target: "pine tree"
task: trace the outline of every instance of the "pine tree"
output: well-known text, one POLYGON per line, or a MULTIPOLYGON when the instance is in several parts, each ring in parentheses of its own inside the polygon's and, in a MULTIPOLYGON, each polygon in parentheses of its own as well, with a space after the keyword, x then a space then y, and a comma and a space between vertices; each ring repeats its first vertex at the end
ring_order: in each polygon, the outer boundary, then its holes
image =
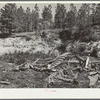
POLYGON ((49 7, 45 6, 44 7, 42 14, 43 21, 49 21, 50 22, 52 18, 52 14, 51 7, 52 9, 51 5, 47 6, 49 7))
POLYGON ((31 14, 30 9, 31 8, 27 7, 26 12, 26 30, 27 32, 31 31, 31 14))
POLYGON ((95 23, 100 25, 100 4, 97 4, 96 10, 95 13, 95 23))
POLYGON ((34 8, 34 28, 36 32, 37 33, 38 33, 38 29, 39 19, 39 8, 37 4, 36 4, 34 8))
POLYGON ((34 31, 35 23, 35 13, 34 8, 31 13, 31 19, 32 27, 32 31, 34 31))
POLYGON ((1 7, 1 29, 2 33, 6 33, 11 34, 13 30, 15 27, 14 21, 16 17, 15 18, 16 12, 16 5, 11 3, 6 4, 2 9, 1 7))
POLYGON ((44 22, 49 22, 50 24, 49 28, 50 27, 51 27, 52 14, 51 8, 53 7, 50 5, 47 6, 49 7, 45 6, 44 7, 42 14, 43 22, 46 23, 44 22))
POLYGON ((67 12, 65 22, 66 22, 66 26, 69 28, 71 33, 72 33, 72 30, 74 29, 72 29, 76 24, 77 11, 75 6, 73 5, 75 4, 70 4, 70 11, 67 12))
POLYGON ((54 18, 55 22, 55 28, 63 28, 64 23, 66 16, 66 9, 64 4, 57 4, 57 6, 55 14, 55 20, 54 18))
POLYGON ((96 10, 97 4, 93 3, 91 7, 91 12, 92 10, 91 15, 91 23, 93 26, 96 22, 96 10))
POLYGON ((86 41, 91 40, 89 38, 91 34, 90 35, 91 31, 90 33, 91 29, 90 31, 91 27, 90 29, 91 25, 91 20, 90 16, 91 16, 90 12, 91 10, 90 4, 82 4, 82 5, 78 12, 78 22, 79 34, 80 32, 79 36, 82 41, 86 41))
POLYGON ((84 29, 88 26, 89 26, 91 21, 90 20, 90 4, 82 4, 82 5, 78 12, 78 23, 80 31, 84 29))
POLYGON ((26 31, 26 21, 24 9, 23 9, 21 5, 17 10, 17 14, 16 17, 17 15, 16 28, 17 33, 18 32, 22 32, 26 31))

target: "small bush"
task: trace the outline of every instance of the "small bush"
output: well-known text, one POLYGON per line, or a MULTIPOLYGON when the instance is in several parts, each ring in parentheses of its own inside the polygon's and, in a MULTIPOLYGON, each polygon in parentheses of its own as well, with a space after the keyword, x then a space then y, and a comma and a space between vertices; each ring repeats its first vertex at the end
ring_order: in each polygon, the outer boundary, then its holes
POLYGON ((66 45, 63 44, 58 47, 57 48, 57 49, 61 54, 66 52, 66 45))
POLYGON ((62 41, 63 42, 65 43, 67 40, 71 40, 71 32, 67 30, 63 30, 65 31, 61 31, 59 34, 59 37, 62 41))
POLYGON ((18 58, 14 60, 14 63, 17 65, 19 65, 26 62, 26 59, 21 57, 22 58, 18 58))
POLYGON ((28 41, 32 39, 30 36, 26 36, 25 38, 27 42, 28 41))
POLYGON ((96 41, 100 40, 100 36, 96 35, 93 35, 91 38, 92 41, 96 41))
POLYGON ((83 53, 86 49, 86 44, 84 43, 76 43, 75 45, 75 42, 71 48, 71 51, 74 53, 79 54, 83 53))
POLYGON ((91 52, 90 56, 94 57, 98 57, 97 52, 98 52, 97 47, 94 47, 92 52, 91 52))
POLYGON ((79 53, 80 52, 84 52, 86 48, 86 45, 84 44, 80 44, 78 48, 79 53))

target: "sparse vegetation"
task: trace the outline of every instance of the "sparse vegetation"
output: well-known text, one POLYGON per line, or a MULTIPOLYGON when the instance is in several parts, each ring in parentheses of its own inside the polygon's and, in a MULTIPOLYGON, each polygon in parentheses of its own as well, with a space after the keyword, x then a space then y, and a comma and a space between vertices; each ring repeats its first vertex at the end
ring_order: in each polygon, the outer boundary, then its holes
POLYGON ((66 6, 67 5, 58 3, 55 9, 55 15, 53 15, 52 10, 52 5, 44 6, 43 10, 40 18, 40 10, 38 4, 35 4, 34 8, 31 10, 28 6, 26 10, 22 7, 23 6, 17 7, 17 5, 12 3, 7 3, 0 11, 1 15, 0 16, 0 39, 0 51, 0 81, 6 81, 11 83, 7 85, 0 84, 0 88, 43 88, 45 84, 49 80, 47 80, 49 76, 54 74, 55 70, 56 70, 58 78, 59 78, 59 75, 63 73, 64 77, 60 79, 56 79, 56 82, 48 84, 47 87, 58 88, 88 88, 91 78, 91 74, 90 77, 90 81, 88 77, 89 75, 89 71, 93 70, 94 71, 100 71, 100 68, 98 68, 99 64, 97 62, 100 56, 100 4, 82 4, 80 8, 78 10, 74 4, 70 4, 70 9, 68 10, 67 11, 66 6), (86 65, 87 57, 89 57, 94 60, 95 59, 97 60, 95 64, 91 64, 91 68, 87 67, 86 65), (21 65, 25 67, 26 65, 28 70, 19 70, 21 65), (38 61, 37 65, 33 64, 37 59, 41 59, 38 61), (68 63, 72 60, 75 64, 70 64, 68 63), (27 64, 31 63, 34 65, 29 65, 27 64), (51 61, 45 60, 43 59, 48 59, 51 61), (66 56, 68 52, 69 54, 70 55, 66 56), (49 67, 53 67, 50 70, 49 67), (52 73, 49 72, 52 70, 52 73), (36 68, 38 68, 39 72, 36 68), (36 66, 38 67, 33 67, 36 66))
POLYGON ((47 54, 45 54, 41 52, 37 52, 33 54, 32 54, 28 52, 19 52, 21 51, 17 52, 16 51, 13 53, 5 54, 0 57, 0 60, 4 62, 13 63, 17 65, 19 65, 29 61, 32 62, 33 62, 37 59, 39 58, 40 59, 44 59, 49 57, 49 55, 47 54))

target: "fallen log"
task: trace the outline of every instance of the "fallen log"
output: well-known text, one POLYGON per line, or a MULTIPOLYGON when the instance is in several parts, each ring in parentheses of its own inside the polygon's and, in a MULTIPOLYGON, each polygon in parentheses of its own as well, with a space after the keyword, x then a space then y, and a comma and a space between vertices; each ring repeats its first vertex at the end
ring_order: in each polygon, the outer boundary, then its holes
POLYGON ((10 83, 11 82, 4 81, 0 81, 0 85, 1 84, 9 85, 10 83))
MULTIPOLYGON (((50 62, 48 62, 45 64, 34 64, 37 62, 34 63, 33 61, 32 65, 34 66, 47 67, 47 66, 51 61, 50 62)), ((62 62, 56 66, 56 67, 62 64, 68 64, 68 62, 68 61, 64 61, 62 62)), ((69 60, 69 63, 76 63, 73 61, 70 62, 69 60)), ((53 60, 52 60, 53 63, 55 61, 53 60)))
POLYGON ((44 59, 39 59, 39 61, 45 61, 52 60, 52 58, 48 58, 44 59))
POLYGON ((73 81, 73 79, 69 79, 61 77, 57 77, 57 79, 70 83, 74 82, 73 81))

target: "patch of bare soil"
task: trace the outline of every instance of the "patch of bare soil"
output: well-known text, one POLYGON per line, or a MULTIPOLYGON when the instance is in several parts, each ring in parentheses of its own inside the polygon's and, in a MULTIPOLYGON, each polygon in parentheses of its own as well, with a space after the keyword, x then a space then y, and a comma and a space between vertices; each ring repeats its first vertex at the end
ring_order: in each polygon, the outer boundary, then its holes
POLYGON ((14 66, 8 63, 2 62, 0 62, 0 81, 0 88, 42 88, 43 86, 44 81, 42 75, 42 73, 31 70, 23 71, 16 72, 12 71, 12 70, 14 66), (2 83, 1 83, 2 82, 7 82, 10 84, 2 83))

